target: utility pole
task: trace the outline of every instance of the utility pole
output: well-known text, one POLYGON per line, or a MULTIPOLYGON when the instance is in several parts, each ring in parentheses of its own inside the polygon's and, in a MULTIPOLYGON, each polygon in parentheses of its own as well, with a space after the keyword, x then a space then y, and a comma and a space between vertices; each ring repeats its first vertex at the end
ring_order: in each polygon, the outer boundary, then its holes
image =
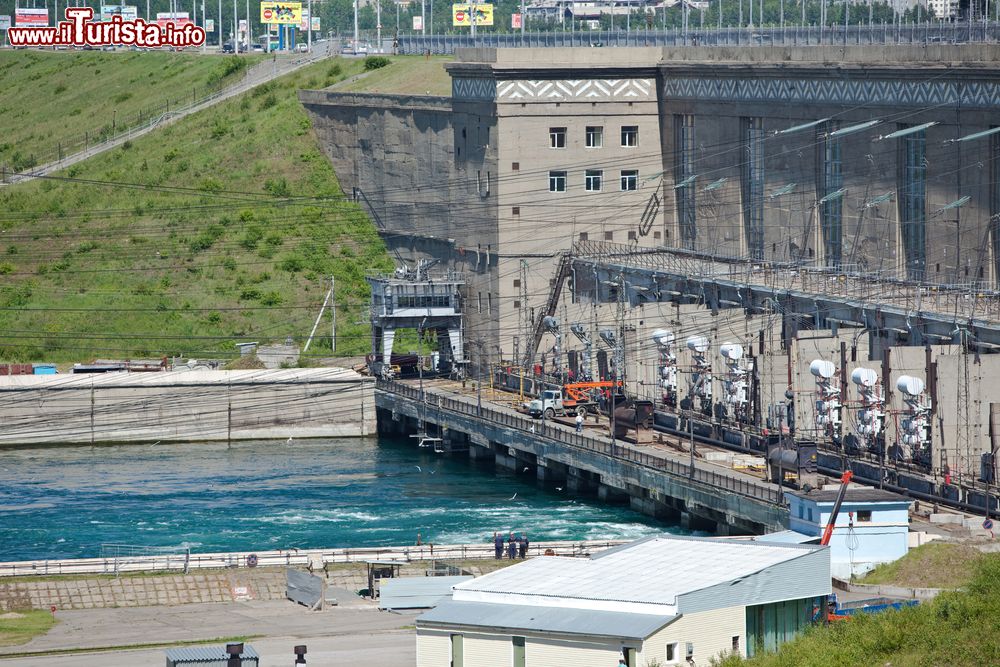
POLYGON ((381 0, 376 0, 377 38, 377 52, 382 54, 382 42, 381 31, 382 27, 381 20, 381 0))
POLYGON ((308 5, 307 37, 307 49, 310 54, 312 53, 312 21, 313 17, 312 6, 312 0, 309 0, 308 5))
MULTIPOLYGON (((332 318, 331 341, 331 348, 332 352, 336 353, 336 311, 335 288, 335 277, 331 276, 331 287, 330 291, 331 297, 331 312, 332 318)), ((311 15, 310 17, 310 23, 311 21, 311 15)))
POLYGON ((354 47, 353 51, 356 56, 358 52, 359 31, 358 26, 358 0, 354 0, 353 4, 354 16, 354 22, 353 29, 354 27, 353 40, 354 47))
POLYGON ((234 15, 233 20, 234 21, 233 38, 234 54, 239 54, 238 26, 238 7, 237 0, 233 0, 234 11, 234 15))

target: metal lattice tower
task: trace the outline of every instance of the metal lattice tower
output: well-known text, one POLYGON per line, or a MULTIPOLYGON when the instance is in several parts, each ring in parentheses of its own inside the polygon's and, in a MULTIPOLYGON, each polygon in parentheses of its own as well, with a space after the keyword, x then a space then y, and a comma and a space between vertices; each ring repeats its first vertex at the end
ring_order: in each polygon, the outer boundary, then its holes
POLYGON ((519 300, 520 306, 518 312, 518 335, 515 339, 514 357, 516 362, 522 365, 527 365, 533 352, 529 349, 531 344, 533 329, 528 302, 528 292, 527 285, 528 265, 526 259, 521 259, 519 270, 519 300), (520 349, 522 344, 524 348, 520 349))

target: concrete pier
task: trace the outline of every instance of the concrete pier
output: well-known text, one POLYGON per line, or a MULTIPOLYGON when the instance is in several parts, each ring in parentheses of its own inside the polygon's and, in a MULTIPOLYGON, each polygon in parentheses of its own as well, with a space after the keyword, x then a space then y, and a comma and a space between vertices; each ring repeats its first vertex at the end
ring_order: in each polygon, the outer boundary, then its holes
POLYGON ((691 466, 686 457, 610 440, 602 436, 575 433, 573 429, 550 421, 528 419, 511 409, 494 404, 479 408, 474 400, 436 388, 424 388, 423 398, 417 389, 401 382, 378 382, 375 398, 380 429, 397 432, 408 420, 412 433, 417 431, 419 421, 427 431, 446 428, 450 434, 464 433, 469 442, 468 455, 475 460, 489 460, 490 454, 498 468, 532 475, 541 482, 558 484, 569 493, 594 496, 608 502, 626 504, 648 515, 672 519, 682 518, 693 529, 725 534, 760 533, 787 528, 788 514, 778 486, 698 460, 691 466))

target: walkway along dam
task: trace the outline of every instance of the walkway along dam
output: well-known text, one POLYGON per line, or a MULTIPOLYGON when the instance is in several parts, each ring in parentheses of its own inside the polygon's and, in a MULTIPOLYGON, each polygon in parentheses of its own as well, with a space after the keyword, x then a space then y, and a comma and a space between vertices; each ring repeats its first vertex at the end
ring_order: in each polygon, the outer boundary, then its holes
POLYGON ((375 401, 379 431, 388 434, 411 435, 433 428, 440 436, 434 447, 453 452, 466 450, 472 459, 491 461, 498 467, 534 473, 540 481, 562 484, 569 492, 597 494, 600 499, 611 502, 626 502, 634 509, 653 516, 682 521, 691 528, 722 534, 759 533, 786 529, 789 517, 778 486, 735 471, 724 473, 711 464, 662 451, 587 433, 579 435, 571 428, 555 422, 530 419, 509 408, 495 404, 481 405, 474 399, 455 395, 433 388, 419 388, 404 382, 380 381, 376 384, 375 401))

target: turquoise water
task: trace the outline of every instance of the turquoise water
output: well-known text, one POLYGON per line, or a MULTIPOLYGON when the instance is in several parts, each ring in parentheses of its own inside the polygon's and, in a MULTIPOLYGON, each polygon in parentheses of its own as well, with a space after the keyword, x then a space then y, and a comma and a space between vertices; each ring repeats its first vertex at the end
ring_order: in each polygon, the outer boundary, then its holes
POLYGON ((414 543, 418 532, 424 541, 439 544, 489 542, 494 531, 525 531, 533 541, 634 538, 666 530, 682 532, 631 510, 568 497, 553 486, 539 487, 530 474, 496 473, 492 467, 476 466, 460 455, 447 458, 405 441, 364 439, 240 442, 227 449, 225 444, 164 444, 103 447, 69 446, 0 451, 0 561, 100 556, 102 543, 187 548, 197 552, 402 545, 414 543))

